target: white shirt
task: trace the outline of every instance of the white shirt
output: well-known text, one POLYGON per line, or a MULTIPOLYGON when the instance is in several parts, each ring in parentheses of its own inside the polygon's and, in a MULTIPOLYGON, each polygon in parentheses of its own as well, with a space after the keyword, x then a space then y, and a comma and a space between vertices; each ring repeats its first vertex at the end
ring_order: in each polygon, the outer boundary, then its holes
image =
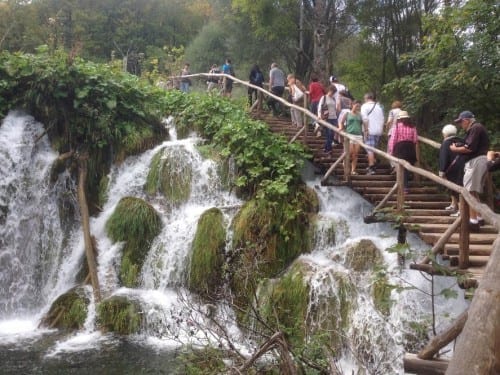
POLYGON ((368 135, 382 135, 384 126, 384 115, 382 107, 379 104, 371 101, 364 103, 361 107, 361 114, 363 122, 368 124, 368 135))

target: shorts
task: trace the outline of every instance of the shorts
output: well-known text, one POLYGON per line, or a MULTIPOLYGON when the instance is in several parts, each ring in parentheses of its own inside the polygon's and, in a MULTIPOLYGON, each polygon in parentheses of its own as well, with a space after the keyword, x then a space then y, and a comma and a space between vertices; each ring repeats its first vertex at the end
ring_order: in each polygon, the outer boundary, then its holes
POLYGON ((464 170, 463 185, 467 191, 481 193, 483 192, 488 163, 487 159, 485 155, 481 155, 474 158, 466 162, 465 165, 464 170))
POLYGON ((350 134, 352 137, 358 141, 363 142, 363 136, 361 135, 354 135, 350 134))
MULTIPOLYGON (((380 140, 381 136, 379 135, 367 135, 367 136, 364 143, 369 146, 376 148, 380 140)), ((367 151, 370 152, 372 151, 367 151)))
POLYGON ((224 91, 228 93, 232 92, 233 82, 231 79, 226 79, 225 82, 224 87, 224 91))

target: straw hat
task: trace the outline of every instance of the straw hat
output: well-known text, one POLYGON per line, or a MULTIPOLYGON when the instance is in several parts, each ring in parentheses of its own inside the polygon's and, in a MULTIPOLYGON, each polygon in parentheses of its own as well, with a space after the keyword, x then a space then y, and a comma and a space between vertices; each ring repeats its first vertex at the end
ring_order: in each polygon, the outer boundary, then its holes
POLYGON ((397 118, 400 119, 406 118, 410 118, 410 117, 407 111, 399 111, 398 116, 397 118))
POLYGON ((443 136, 446 137, 452 136, 457 134, 457 127, 451 124, 448 124, 443 127, 442 132, 443 136))

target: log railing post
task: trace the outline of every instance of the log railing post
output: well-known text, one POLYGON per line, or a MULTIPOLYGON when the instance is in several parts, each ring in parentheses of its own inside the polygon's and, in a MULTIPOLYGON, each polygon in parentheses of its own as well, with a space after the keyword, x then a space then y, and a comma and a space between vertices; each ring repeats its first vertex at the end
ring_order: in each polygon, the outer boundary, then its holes
POLYGON ((491 173, 487 172, 485 180, 485 184, 486 203, 490 208, 490 209, 494 210, 494 187, 491 173))
MULTIPOLYGON (((305 111, 302 113, 304 130, 303 137, 303 142, 306 146, 307 145, 308 131, 308 123, 309 119, 305 111)), ((303 97, 303 106, 306 111, 308 107, 308 93, 306 92, 303 97)))
POLYGON ((399 212, 403 211, 405 198, 404 193, 404 177, 405 169, 403 165, 398 163, 396 169, 397 167, 397 174, 396 176, 398 188, 397 191, 397 211, 399 212))
POLYGON ((351 178, 351 169, 350 148, 350 142, 349 138, 345 137, 342 138, 344 138, 343 142, 345 158, 344 161, 344 180, 348 182, 350 182, 351 178))
MULTIPOLYGON (((416 148, 416 166, 419 168, 421 168, 421 150, 420 145, 417 141, 416 148)), ((421 179, 421 176, 418 174, 414 174, 414 180, 416 183, 420 183, 421 179)))
POLYGON ((464 269, 468 268, 469 264, 469 206, 466 200, 460 195, 459 203, 459 207, 461 219, 461 222, 459 236, 459 268, 464 269))

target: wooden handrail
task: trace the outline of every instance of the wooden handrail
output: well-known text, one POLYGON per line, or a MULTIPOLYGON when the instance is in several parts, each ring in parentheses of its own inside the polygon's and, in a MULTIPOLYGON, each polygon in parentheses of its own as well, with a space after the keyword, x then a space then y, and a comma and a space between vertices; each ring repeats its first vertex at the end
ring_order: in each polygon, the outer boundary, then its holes
MULTIPOLYGON (((480 202, 461 186, 457 185, 426 170, 412 165, 408 162, 402 159, 397 158, 381 150, 367 145, 353 136, 337 128, 326 121, 319 118, 308 110, 302 107, 287 101, 260 87, 226 74, 221 73, 217 74, 200 73, 196 74, 181 76, 185 78, 198 77, 226 77, 245 86, 253 88, 266 95, 273 98, 282 104, 290 108, 294 108, 304 113, 311 118, 315 118, 317 123, 321 126, 332 130, 336 133, 350 139, 350 141, 360 144, 361 147, 401 166, 409 171, 422 176, 462 195, 467 203, 475 208, 476 211, 480 213, 484 220, 491 224, 500 233, 500 215, 495 213, 486 205, 480 202)), ((426 138, 419 136, 419 140, 434 147, 438 147, 439 143, 426 138)), ((176 76, 168 78, 182 78, 180 76, 176 76)))

